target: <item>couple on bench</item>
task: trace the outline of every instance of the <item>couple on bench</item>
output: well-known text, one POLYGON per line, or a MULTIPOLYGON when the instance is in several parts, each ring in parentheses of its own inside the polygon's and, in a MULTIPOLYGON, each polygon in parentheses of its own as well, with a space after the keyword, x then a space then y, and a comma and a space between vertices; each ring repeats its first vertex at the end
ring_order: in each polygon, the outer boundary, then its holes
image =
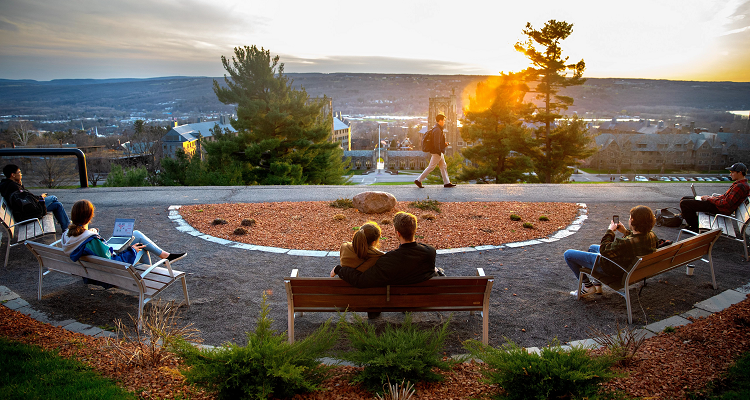
MULTIPOLYGON (((341 246, 340 257, 340 265, 335 266, 331 271, 330 276, 335 277, 336 275, 353 286, 359 288, 384 287, 388 285, 404 285, 413 284, 425 281, 435 276, 444 276, 442 269, 435 268, 436 252, 434 247, 414 241, 417 227, 417 218, 412 214, 398 211, 393 218, 393 224, 396 236, 400 244, 397 249, 384 253, 378 249, 381 230, 377 223, 371 221, 363 225, 354 235, 352 242, 345 243, 341 246)), ((369 318, 375 317, 380 313, 368 313, 369 318)))

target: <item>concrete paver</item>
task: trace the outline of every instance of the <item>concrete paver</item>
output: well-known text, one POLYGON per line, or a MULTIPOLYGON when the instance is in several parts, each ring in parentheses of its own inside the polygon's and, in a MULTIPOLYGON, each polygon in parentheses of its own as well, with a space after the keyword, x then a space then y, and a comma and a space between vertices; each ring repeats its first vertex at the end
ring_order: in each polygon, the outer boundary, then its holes
POLYGON ((692 322, 680 316, 673 316, 663 320, 659 321, 648 325, 643 328, 654 333, 658 333, 662 332, 665 328, 670 326, 675 327, 689 324, 692 322))
POLYGON ((695 304, 695 307, 710 312, 717 312, 723 310, 732 305, 740 302, 747 298, 745 294, 732 290, 727 290, 715 296, 695 304))

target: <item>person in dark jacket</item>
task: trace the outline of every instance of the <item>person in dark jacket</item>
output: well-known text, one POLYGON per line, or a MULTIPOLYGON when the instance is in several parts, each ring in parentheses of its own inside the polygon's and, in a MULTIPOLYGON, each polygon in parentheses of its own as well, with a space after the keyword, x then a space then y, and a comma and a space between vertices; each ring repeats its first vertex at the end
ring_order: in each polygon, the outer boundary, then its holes
POLYGON ((426 133, 426 135, 432 135, 432 149, 422 149, 422 151, 431 153, 430 163, 419 177, 414 182, 419 188, 423 188, 422 182, 438 165, 444 182, 444 187, 455 187, 456 185, 450 182, 447 170, 447 164, 443 154, 448 145, 445 138, 443 130, 445 123, 445 115, 441 112, 436 117, 436 125, 431 131, 426 133))
MULTIPOLYGON (((11 207, 10 200, 10 196, 14 193, 21 190, 26 190, 22 183, 22 174, 20 169, 17 165, 9 164, 3 168, 3 174, 7 177, 0 181, 0 193, 6 201, 9 207, 11 207)), ((44 201, 47 210, 53 213, 55 218, 61 227, 61 231, 65 231, 70 223, 68 216, 61 202, 59 202, 56 196, 50 195, 42 193, 39 201, 44 201)))
MULTIPOLYGON (((606 260, 594 271, 594 275, 601 278, 605 283, 619 281, 633 266, 639 257, 653 253, 657 249, 658 239, 652 229, 655 223, 655 217, 651 209, 646 206, 639 205, 631 209, 629 223, 630 229, 626 229, 622 223, 611 221, 608 229, 602 238, 600 245, 590 245, 588 252, 570 249, 565 251, 564 259, 578 280, 581 267, 592 269, 598 255, 603 255, 621 266, 625 271, 606 260), (622 238, 614 237, 617 230, 623 234, 622 238)), ((586 274, 582 280, 581 297, 601 292, 601 282, 589 280, 586 274)), ((570 292, 571 295, 578 296, 578 290, 570 292)))
POLYGON ((416 242, 414 238, 417 226, 417 220, 414 215, 404 212, 398 212, 393 219, 393 223, 396 235, 400 243, 400 247, 381 255, 372 267, 363 272, 353 268, 337 265, 332 271, 332 276, 336 275, 353 286, 360 288, 383 287, 389 285, 401 285, 419 283, 438 275, 435 268, 436 250, 431 246, 416 242))

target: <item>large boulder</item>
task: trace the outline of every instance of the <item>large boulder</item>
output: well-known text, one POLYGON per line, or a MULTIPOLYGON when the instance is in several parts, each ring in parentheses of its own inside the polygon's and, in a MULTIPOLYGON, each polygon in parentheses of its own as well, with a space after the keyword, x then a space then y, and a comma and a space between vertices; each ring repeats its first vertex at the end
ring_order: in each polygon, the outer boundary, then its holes
POLYGON ((393 209, 396 205, 396 198, 392 194, 378 191, 370 191, 358 194, 353 197, 353 206, 363 213, 374 214, 384 213, 393 209))

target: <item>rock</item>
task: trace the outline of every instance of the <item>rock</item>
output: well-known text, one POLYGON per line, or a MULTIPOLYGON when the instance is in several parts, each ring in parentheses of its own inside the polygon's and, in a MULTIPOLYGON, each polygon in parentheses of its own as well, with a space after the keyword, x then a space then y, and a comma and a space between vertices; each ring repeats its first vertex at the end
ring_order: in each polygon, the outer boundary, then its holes
POLYGON ((353 197, 353 206, 363 213, 371 214, 375 214, 387 212, 393 209, 396 205, 396 198, 392 194, 378 191, 372 191, 368 192, 365 192, 358 194, 353 197))

